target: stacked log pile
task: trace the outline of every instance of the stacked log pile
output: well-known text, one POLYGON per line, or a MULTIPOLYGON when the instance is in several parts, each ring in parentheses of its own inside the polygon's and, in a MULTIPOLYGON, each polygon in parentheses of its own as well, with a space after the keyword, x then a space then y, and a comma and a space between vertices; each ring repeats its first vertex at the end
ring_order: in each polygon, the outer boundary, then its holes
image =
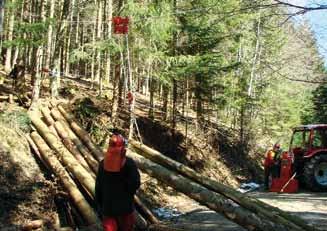
MULTIPOLYGON (((238 192, 227 186, 199 174, 187 167, 136 141, 132 140, 128 152, 128 156, 133 158, 140 170, 154 177, 211 209, 222 214, 227 218, 250 230, 314 230, 314 228, 301 219, 238 192)), ((51 112, 48 108, 41 109, 43 120, 41 120, 41 112, 30 113, 30 117, 35 130, 31 134, 32 145, 39 150, 41 160, 52 170, 61 181, 63 186, 69 194, 73 203, 89 225, 99 224, 96 214, 86 198, 94 198, 94 192, 95 176, 99 162, 103 157, 103 153, 92 141, 87 132, 75 121, 73 116, 65 110, 62 105, 52 106, 51 112)), ((160 223, 156 217, 144 205, 137 196, 135 200, 144 217, 138 214, 137 225, 142 229, 148 228, 152 230, 175 230, 168 225, 160 223)))

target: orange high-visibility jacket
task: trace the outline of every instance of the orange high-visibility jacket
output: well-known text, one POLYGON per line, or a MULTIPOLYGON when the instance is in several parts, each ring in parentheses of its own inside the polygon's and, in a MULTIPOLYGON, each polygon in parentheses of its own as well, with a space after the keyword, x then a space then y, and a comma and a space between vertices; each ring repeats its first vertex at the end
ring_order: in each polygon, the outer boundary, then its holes
POLYGON ((266 156, 264 162, 264 167, 268 167, 273 165, 275 161, 275 157, 276 153, 272 150, 268 150, 270 151, 267 151, 266 156))

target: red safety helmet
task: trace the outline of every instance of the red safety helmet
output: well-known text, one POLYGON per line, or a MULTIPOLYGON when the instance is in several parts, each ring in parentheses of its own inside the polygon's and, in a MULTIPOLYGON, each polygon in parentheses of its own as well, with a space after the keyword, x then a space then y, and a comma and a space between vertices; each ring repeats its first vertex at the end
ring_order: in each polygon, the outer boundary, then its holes
POLYGON ((115 135, 112 135, 109 141, 109 146, 104 158, 104 168, 106 171, 115 172, 119 172, 124 165, 126 160, 126 151, 127 141, 122 135, 118 134, 113 134, 115 135))

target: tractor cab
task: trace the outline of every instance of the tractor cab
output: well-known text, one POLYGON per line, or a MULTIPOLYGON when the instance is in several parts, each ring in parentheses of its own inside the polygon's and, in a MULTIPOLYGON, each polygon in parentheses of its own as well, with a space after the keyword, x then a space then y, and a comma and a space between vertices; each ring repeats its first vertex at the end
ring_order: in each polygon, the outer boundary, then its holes
POLYGON ((296 177, 308 187, 306 188, 316 191, 327 191, 327 124, 318 124, 314 125, 310 125, 300 126, 294 129, 293 130, 293 135, 291 141, 289 152, 294 158, 294 171, 297 172, 298 177, 296 177))
POLYGON ((298 127, 293 130, 293 135, 291 141, 289 152, 293 154, 295 159, 300 160, 304 158, 309 158, 313 156, 318 151, 327 150, 327 125, 323 124, 317 125, 307 125, 298 127))

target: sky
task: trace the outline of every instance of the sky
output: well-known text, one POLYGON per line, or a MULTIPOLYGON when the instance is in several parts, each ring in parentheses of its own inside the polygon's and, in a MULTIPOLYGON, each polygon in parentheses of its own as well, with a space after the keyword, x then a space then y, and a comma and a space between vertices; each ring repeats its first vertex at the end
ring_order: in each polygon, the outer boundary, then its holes
MULTIPOLYGON (((326 68, 327 66, 327 8, 326 10, 322 10, 312 11, 305 14, 301 16, 297 16, 297 19, 303 20, 304 19, 308 21, 314 33, 315 37, 317 41, 317 45, 320 53, 324 58, 326 68)), ((296 5, 303 6, 317 6, 317 4, 326 5, 327 7, 327 0, 288 0, 288 2, 296 5)), ((289 10, 293 11, 296 9, 291 9, 289 10)))

